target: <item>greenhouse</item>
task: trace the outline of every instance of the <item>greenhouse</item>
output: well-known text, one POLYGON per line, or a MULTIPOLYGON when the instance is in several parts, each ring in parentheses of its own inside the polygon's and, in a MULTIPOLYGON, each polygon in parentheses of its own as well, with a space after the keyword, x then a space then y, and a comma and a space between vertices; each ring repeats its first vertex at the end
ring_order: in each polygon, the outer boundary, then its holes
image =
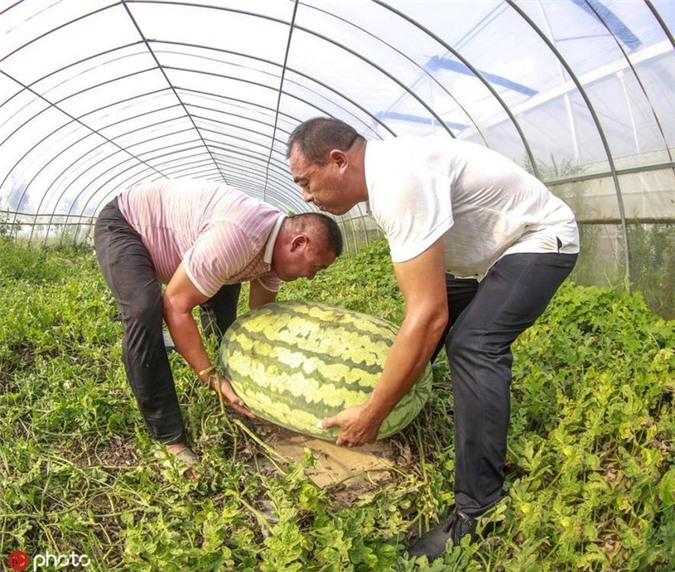
MULTIPOLYGON (((675 568, 674 352, 675 336, 675 2, 666 0, 5 0, 0 3, 0 252, 0 562, 14 571, 49 560, 100 570, 436 570, 671 570, 675 568), (345 499, 306 478, 312 455, 287 463, 243 420, 226 414, 194 380, 194 373, 175 351, 169 355, 184 414, 196 447, 210 464, 199 481, 162 480, 152 462, 152 447, 127 384, 121 357, 119 316, 92 252, 96 219, 112 198, 140 183, 192 178, 229 185, 290 215, 319 211, 294 181, 287 156, 289 136, 303 122, 318 115, 341 119, 369 141, 411 136, 468 141, 502 154, 540 180, 573 210, 581 232, 579 260, 553 306, 515 345, 513 403, 506 472, 512 502, 497 515, 502 525, 493 539, 448 551, 442 561, 418 563, 404 553, 408 540, 441 518, 453 499, 454 456, 447 362, 434 364, 435 392, 418 419, 392 442, 398 461, 389 481, 345 499)), ((344 255, 313 281, 295 281, 282 295, 336 305, 402 323, 405 309, 382 233, 362 201, 342 215, 331 215, 344 236, 344 255)))
MULTIPOLYGON (((327 114, 351 122, 366 138, 387 138, 410 133, 467 139, 499 151, 530 170, 573 207, 584 231, 583 279, 591 283, 622 283, 667 288, 668 298, 655 300, 672 313, 674 268, 664 245, 672 246, 675 194, 672 148, 675 135, 675 67, 672 28, 675 9, 670 1, 390 2, 165 2, 161 1, 87 2, 30 2, 11 3, 2 9, 0 208, 6 233, 40 244, 56 241, 86 241, 98 210, 122 189, 142 181, 181 177, 223 181, 286 210, 307 211, 288 172, 285 154, 288 135, 302 119, 327 114)), ((358 206, 340 221, 354 250, 374 232, 358 206)))

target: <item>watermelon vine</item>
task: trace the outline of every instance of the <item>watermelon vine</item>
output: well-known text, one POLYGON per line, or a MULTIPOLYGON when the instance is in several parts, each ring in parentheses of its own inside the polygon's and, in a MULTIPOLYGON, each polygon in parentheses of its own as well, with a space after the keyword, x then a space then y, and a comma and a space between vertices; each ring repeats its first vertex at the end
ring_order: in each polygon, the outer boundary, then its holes
MULTIPOLYGON (((243 420, 223 412, 211 393, 206 393, 177 354, 170 354, 181 402, 196 448, 204 459, 200 480, 192 481, 161 473, 152 455, 152 446, 126 384, 120 353, 121 326, 92 254, 83 250, 30 250, 0 239, 0 568, 7 569, 10 552, 88 555, 91 570, 153 570, 324 571, 438 571, 451 570, 556 571, 668 571, 675 568, 675 350, 675 324, 650 313, 639 294, 630 296, 610 289, 565 284, 538 323, 517 341, 513 386, 513 406, 507 463, 509 500, 496 515, 497 529, 481 543, 455 548, 432 565, 408 560, 404 547, 410 535, 442 516, 453 502, 452 396, 445 362, 434 365, 433 394, 417 419, 391 441, 401 467, 386 484, 372 488, 348 504, 341 501, 336 489, 317 487, 304 473, 315 461, 309 452, 297 465, 281 462, 243 420)), ((343 258, 311 282, 299 281, 284 288, 282 298, 321 301, 401 323, 403 308, 384 243, 376 242, 353 257, 343 258)))

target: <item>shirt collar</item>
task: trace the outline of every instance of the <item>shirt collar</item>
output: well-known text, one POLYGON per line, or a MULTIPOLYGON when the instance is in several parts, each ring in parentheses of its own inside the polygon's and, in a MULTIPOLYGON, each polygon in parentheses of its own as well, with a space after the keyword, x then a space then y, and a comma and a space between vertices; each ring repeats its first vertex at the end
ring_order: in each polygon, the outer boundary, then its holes
POLYGON ((282 214, 280 214, 268 238, 265 249, 264 254, 263 261, 271 266, 274 247, 276 241, 282 224, 287 217, 282 214))

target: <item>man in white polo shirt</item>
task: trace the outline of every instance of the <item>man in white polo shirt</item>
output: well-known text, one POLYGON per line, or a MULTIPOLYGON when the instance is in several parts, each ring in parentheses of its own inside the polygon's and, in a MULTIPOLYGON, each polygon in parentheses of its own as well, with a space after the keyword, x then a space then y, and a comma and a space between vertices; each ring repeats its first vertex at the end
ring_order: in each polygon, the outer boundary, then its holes
POLYGON ((198 305, 214 316, 218 331, 223 332, 235 318, 241 281, 250 281, 249 307, 253 308, 275 300, 281 281, 291 281, 303 276, 312 279, 317 272, 329 266, 342 251, 342 235, 334 219, 319 213, 307 213, 287 218, 277 209, 224 184, 192 180, 165 180, 129 188, 114 199, 100 212, 95 229, 95 248, 103 274, 119 306, 124 327, 123 359, 128 379, 150 432, 186 469, 185 474, 189 479, 197 475, 192 468, 198 460, 186 444, 186 435, 163 338, 164 320, 176 348, 203 381, 216 391, 235 410, 245 415, 252 415, 224 377, 219 376, 211 364, 192 312, 198 305), (160 284, 167 284, 164 294, 160 284))
POLYGON ((571 209, 535 178, 508 159, 482 146, 450 139, 426 138, 397 138, 384 141, 367 141, 350 126, 338 120, 324 117, 303 122, 290 136, 287 153, 293 178, 301 186, 304 200, 334 214, 344 214, 359 202, 367 202, 369 211, 388 240, 397 281, 406 301, 406 312, 402 327, 385 361, 382 374, 369 400, 323 421, 324 428, 340 427, 337 445, 357 446, 374 441, 381 422, 408 390, 427 363, 445 345, 450 366, 454 400, 455 452, 455 506, 447 520, 418 539, 408 552, 434 559, 443 553, 449 540, 456 545, 465 534, 475 538, 477 519, 502 498, 507 434, 509 421, 512 342, 537 319, 576 262, 579 246, 577 225, 571 209))

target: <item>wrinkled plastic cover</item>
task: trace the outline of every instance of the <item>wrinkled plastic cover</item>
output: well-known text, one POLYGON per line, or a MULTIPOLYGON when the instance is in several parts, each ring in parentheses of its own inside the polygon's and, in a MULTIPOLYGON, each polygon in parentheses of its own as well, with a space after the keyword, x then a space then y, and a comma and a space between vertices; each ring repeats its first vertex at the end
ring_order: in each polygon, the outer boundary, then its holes
MULTIPOLYGON (((673 143, 675 139, 675 55, 672 35, 675 5, 671 0, 412 1, 228 0, 213 1, 3 0, 0 4, 0 210, 9 222, 27 216, 49 228, 96 215, 105 203, 127 186, 167 177, 187 177, 223 181, 286 211, 310 211, 290 177, 285 155, 288 135, 299 122, 317 115, 331 115, 350 122, 367 138, 387 138, 404 134, 436 135, 479 142, 508 156, 540 177, 558 194, 575 193, 580 217, 673 216, 673 143)), ((359 205, 346 217, 362 214, 359 205)))

